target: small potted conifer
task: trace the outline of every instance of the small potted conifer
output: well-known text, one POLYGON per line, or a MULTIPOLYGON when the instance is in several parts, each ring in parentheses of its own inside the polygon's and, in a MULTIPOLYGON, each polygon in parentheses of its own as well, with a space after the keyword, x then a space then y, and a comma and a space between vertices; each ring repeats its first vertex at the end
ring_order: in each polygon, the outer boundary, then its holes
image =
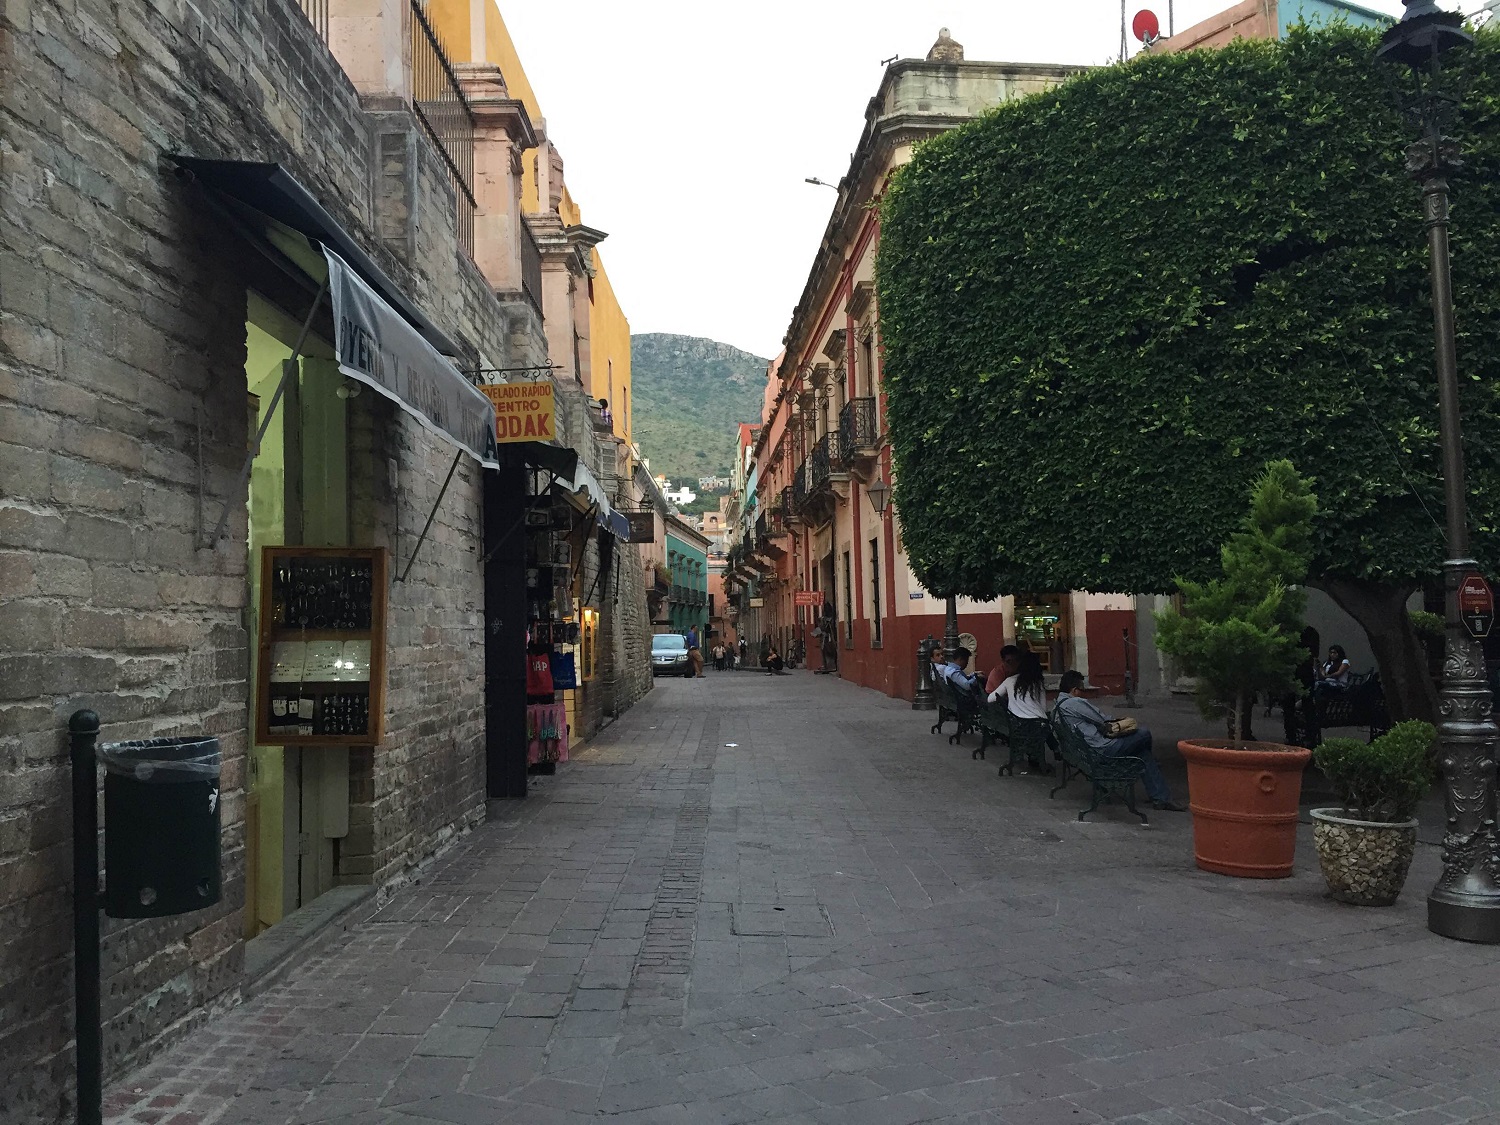
POLYGON ((1179 580, 1184 605, 1157 613, 1158 648, 1175 657, 1184 671, 1197 679, 1199 704, 1206 718, 1227 718, 1229 739, 1184 739, 1178 746, 1187 763, 1196 861, 1200 868, 1221 874, 1276 879, 1292 874, 1301 776, 1312 754, 1308 749, 1252 740, 1248 733, 1249 714, 1258 692, 1270 692, 1273 698, 1298 690, 1293 674, 1304 654, 1300 642, 1305 596, 1298 587, 1305 580, 1312 552, 1312 521, 1318 505, 1307 481, 1285 460, 1270 463, 1254 484, 1250 511, 1221 552, 1222 577, 1203 583, 1179 580))
POLYGON ((1342 807, 1313 809, 1314 839, 1324 877, 1334 900, 1359 906, 1389 906, 1395 903, 1404 884, 1415 849, 1418 822, 1413 816, 1431 781, 1430 751, 1437 733, 1431 723, 1405 720, 1368 744, 1354 738, 1328 738, 1315 751, 1315 761, 1333 785, 1342 807))

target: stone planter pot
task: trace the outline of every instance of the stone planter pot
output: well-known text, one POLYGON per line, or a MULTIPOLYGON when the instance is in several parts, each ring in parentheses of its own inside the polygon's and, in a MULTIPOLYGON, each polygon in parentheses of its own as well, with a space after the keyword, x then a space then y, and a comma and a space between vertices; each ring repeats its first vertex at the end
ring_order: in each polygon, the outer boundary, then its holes
POLYGON ((1396 823, 1370 822, 1349 818, 1340 808, 1311 809, 1315 843, 1323 873, 1331 895, 1337 901, 1358 906, 1389 906, 1395 903, 1405 882, 1415 849, 1418 823, 1415 819, 1396 823))

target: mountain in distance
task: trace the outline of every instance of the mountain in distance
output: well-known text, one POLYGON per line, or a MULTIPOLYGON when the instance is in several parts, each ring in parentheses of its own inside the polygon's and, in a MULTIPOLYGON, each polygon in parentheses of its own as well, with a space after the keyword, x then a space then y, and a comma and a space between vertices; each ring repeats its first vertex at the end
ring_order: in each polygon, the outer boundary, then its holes
POLYGON ((759 424, 768 360, 706 338, 664 333, 646 333, 631 336, 634 436, 654 475, 665 474, 676 487, 685 483, 696 489, 701 476, 729 476, 733 463, 738 423, 759 424))

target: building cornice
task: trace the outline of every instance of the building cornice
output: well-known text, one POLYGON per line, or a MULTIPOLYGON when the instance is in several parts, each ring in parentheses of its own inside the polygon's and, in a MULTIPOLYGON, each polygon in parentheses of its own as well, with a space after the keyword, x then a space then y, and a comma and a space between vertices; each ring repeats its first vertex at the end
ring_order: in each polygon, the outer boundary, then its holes
POLYGON ((843 252, 857 237, 860 226, 869 219, 867 207, 883 194, 891 157, 897 148, 950 130, 976 118, 976 113, 913 112, 902 110, 883 112, 895 87, 905 75, 922 74, 948 79, 1041 80, 1056 83, 1091 69, 1087 66, 977 61, 938 63, 915 58, 898 60, 887 67, 875 96, 867 104, 865 128, 846 173, 838 185, 839 194, 783 343, 793 367, 809 349, 816 349, 817 341, 806 339, 842 278, 843 252))

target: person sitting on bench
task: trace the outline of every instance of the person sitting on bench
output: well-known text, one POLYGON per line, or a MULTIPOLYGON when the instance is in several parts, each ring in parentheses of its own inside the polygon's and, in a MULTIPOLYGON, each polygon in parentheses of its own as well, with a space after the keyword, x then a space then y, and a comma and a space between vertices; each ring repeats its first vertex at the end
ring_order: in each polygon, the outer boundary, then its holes
POLYGON ((1104 732, 1113 719, 1104 715, 1083 696, 1085 678, 1081 672, 1069 669, 1061 677, 1057 707, 1063 721, 1094 750, 1104 755, 1140 757, 1144 762, 1143 784, 1154 808, 1163 811, 1182 812, 1186 807, 1172 802, 1170 790, 1152 753, 1152 735, 1145 727, 1113 739, 1104 732))
POLYGON ((1022 652, 1018 646, 1011 644, 1003 647, 1000 651, 998 663, 991 670, 986 680, 985 688, 986 694, 993 695, 1004 681, 1015 675, 1019 670, 1022 652))
MULTIPOLYGON (((986 698, 991 704, 1003 702, 1011 719, 1029 720, 1045 723, 1048 717, 1044 672, 1039 656, 1033 652, 1021 652, 1017 650, 1018 664, 1017 671, 1005 679, 986 698)), ((1044 760, 1032 759, 1029 764, 1031 768, 1043 774, 1053 773, 1052 769, 1044 760)))
POLYGON ((962 690, 977 698, 982 692, 982 679, 976 675, 972 676, 964 672, 972 656, 970 650, 965 647, 960 647, 956 650, 954 660, 951 664, 944 660, 940 650, 934 652, 932 669, 934 677, 946 680, 957 690, 962 690))
POLYGON ((1313 686, 1314 695, 1326 695, 1344 692, 1348 689, 1351 672, 1351 666, 1344 649, 1338 645, 1330 645, 1327 661, 1321 667, 1321 674, 1313 686))

